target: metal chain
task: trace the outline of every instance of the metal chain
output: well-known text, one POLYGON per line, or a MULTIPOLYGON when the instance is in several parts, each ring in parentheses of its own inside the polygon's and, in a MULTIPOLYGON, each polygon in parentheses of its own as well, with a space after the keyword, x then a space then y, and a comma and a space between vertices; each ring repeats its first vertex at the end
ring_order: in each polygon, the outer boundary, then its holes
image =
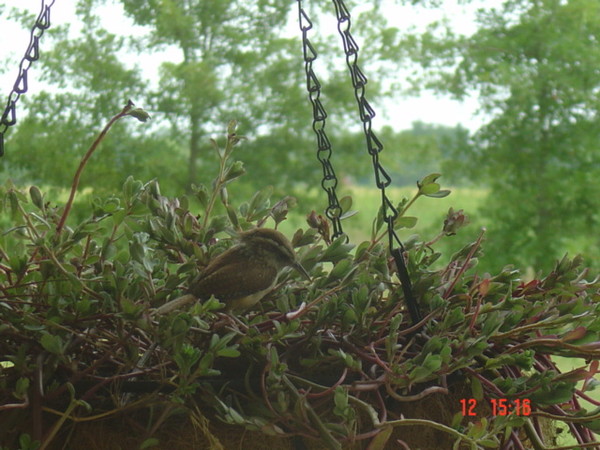
POLYGON ((53 5, 55 0, 46 5, 46 0, 42 0, 41 5, 41 10, 31 31, 29 44, 24 56, 20 62, 19 71, 16 81, 10 94, 4 111, 0 119, 0 157, 4 155, 4 135, 8 128, 16 124, 16 104, 22 94, 26 92, 28 88, 27 73, 33 62, 39 59, 39 41, 45 30, 50 27, 50 9, 53 5))
POLYGON ((336 194, 336 189, 338 182, 330 160, 332 153, 331 143, 325 131, 327 113, 320 100, 321 92, 321 85, 313 69, 312 65, 317 57, 317 52, 308 37, 308 32, 313 25, 302 6, 302 0, 297 0, 299 15, 299 23, 302 34, 303 53, 307 83, 307 89, 313 109, 313 120, 312 127, 317 137, 317 157, 322 164, 323 172, 322 186, 328 197, 328 206, 324 212, 333 224, 333 237, 335 238, 343 234, 341 222, 342 209, 336 194))
MULTIPOLYGON (((383 149, 383 145, 372 130, 372 120, 375 116, 375 112, 365 97, 365 87, 368 81, 358 64, 358 54, 359 48, 350 31, 351 27, 350 13, 342 0, 332 0, 335 7, 338 24, 338 30, 343 42, 344 51, 352 82, 366 140, 367 151, 371 155, 376 184, 381 192, 383 218, 387 225, 390 252, 395 261, 404 294, 406 304, 413 323, 419 322, 421 318, 418 306, 414 298, 410 279, 403 254, 405 250, 394 229, 394 223, 399 213, 387 196, 385 190, 391 183, 391 178, 379 162, 379 154, 383 149), (394 248, 396 242, 400 248, 394 248)), ((298 0, 300 29, 303 37, 303 49, 307 79, 307 88, 313 107, 313 128, 317 136, 319 153, 325 152, 327 158, 319 159, 323 163, 324 173, 323 185, 328 178, 337 181, 330 163, 331 147, 324 131, 326 114, 319 99, 321 86, 312 69, 312 63, 318 55, 307 37, 308 30, 312 29, 312 24, 302 7, 301 0, 298 0)), ((341 209, 338 204, 335 195, 335 186, 329 191, 323 186, 328 193, 330 201, 330 208, 341 215, 341 209)))

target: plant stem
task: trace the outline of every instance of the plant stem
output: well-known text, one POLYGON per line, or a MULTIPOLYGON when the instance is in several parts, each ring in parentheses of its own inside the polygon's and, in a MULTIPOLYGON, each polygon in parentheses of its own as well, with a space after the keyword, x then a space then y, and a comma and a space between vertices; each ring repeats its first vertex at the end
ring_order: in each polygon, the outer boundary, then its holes
POLYGON ((209 202, 205 211, 202 227, 202 229, 206 229, 208 224, 208 220, 211 215, 214 204, 218 195, 223 184, 224 175, 225 171, 225 165, 228 155, 225 150, 222 155, 220 150, 215 142, 214 144, 216 149, 219 156, 219 172, 214 182, 213 188, 209 202))
POLYGON ((134 105, 129 99, 128 102, 122 110, 122 111, 113 117, 111 119, 104 128, 92 144, 82 159, 74 177, 69 198, 65 206, 65 209, 57 227, 56 232, 57 236, 61 232, 63 227, 70 212, 83 170, 88 161, 114 123, 129 113, 134 105))

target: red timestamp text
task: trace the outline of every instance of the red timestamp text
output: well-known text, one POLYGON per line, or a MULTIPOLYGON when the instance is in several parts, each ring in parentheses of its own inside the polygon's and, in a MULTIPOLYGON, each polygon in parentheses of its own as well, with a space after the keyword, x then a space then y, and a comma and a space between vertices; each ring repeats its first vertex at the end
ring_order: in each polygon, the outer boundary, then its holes
MULTIPOLYGON (((519 416, 529 416, 532 412, 530 399, 514 399, 512 400, 504 398, 500 398, 498 399, 490 399, 490 403, 492 410, 492 416, 499 416, 515 415, 519 416)), ((461 411, 463 416, 477 416, 475 409, 477 405, 477 400, 473 398, 469 398, 467 399, 460 399, 461 406, 462 410, 461 411)))

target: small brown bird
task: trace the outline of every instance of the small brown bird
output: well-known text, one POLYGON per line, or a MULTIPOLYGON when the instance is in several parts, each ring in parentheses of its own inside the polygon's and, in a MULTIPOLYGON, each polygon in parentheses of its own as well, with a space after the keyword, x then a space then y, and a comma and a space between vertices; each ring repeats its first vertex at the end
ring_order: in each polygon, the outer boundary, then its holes
POLYGON ((190 291, 193 295, 201 299, 208 299, 212 295, 226 304, 228 312, 237 312, 242 311, 252 306, 262 299, 275 285, 280 271, 285 267, 291 267, 297 270, 310 281, 310 276, 297 260, 296 255, 290 242, 283 234, 276 230, 265 228, 256 228, 243 232, 239 236, 240 242, 219 255, 210 262, 202 272, 192 283, 190 291))

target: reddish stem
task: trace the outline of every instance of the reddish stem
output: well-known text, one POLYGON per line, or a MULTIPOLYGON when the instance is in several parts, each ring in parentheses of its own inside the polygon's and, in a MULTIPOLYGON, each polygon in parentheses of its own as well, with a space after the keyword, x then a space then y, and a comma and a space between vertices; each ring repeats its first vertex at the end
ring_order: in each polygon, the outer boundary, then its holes
POLYGON ((127 105, 123 108, 121 112, 114 116, 107 124, 95 140, 82 159, 74 177, 69 198, 65 206, 65 209, 57 226, 56 233, 58 236, 62 229, 70 212, 83 170, 89 159, 114 123, 121 118, 128 115, 134 105, 129 99, 127 105))

